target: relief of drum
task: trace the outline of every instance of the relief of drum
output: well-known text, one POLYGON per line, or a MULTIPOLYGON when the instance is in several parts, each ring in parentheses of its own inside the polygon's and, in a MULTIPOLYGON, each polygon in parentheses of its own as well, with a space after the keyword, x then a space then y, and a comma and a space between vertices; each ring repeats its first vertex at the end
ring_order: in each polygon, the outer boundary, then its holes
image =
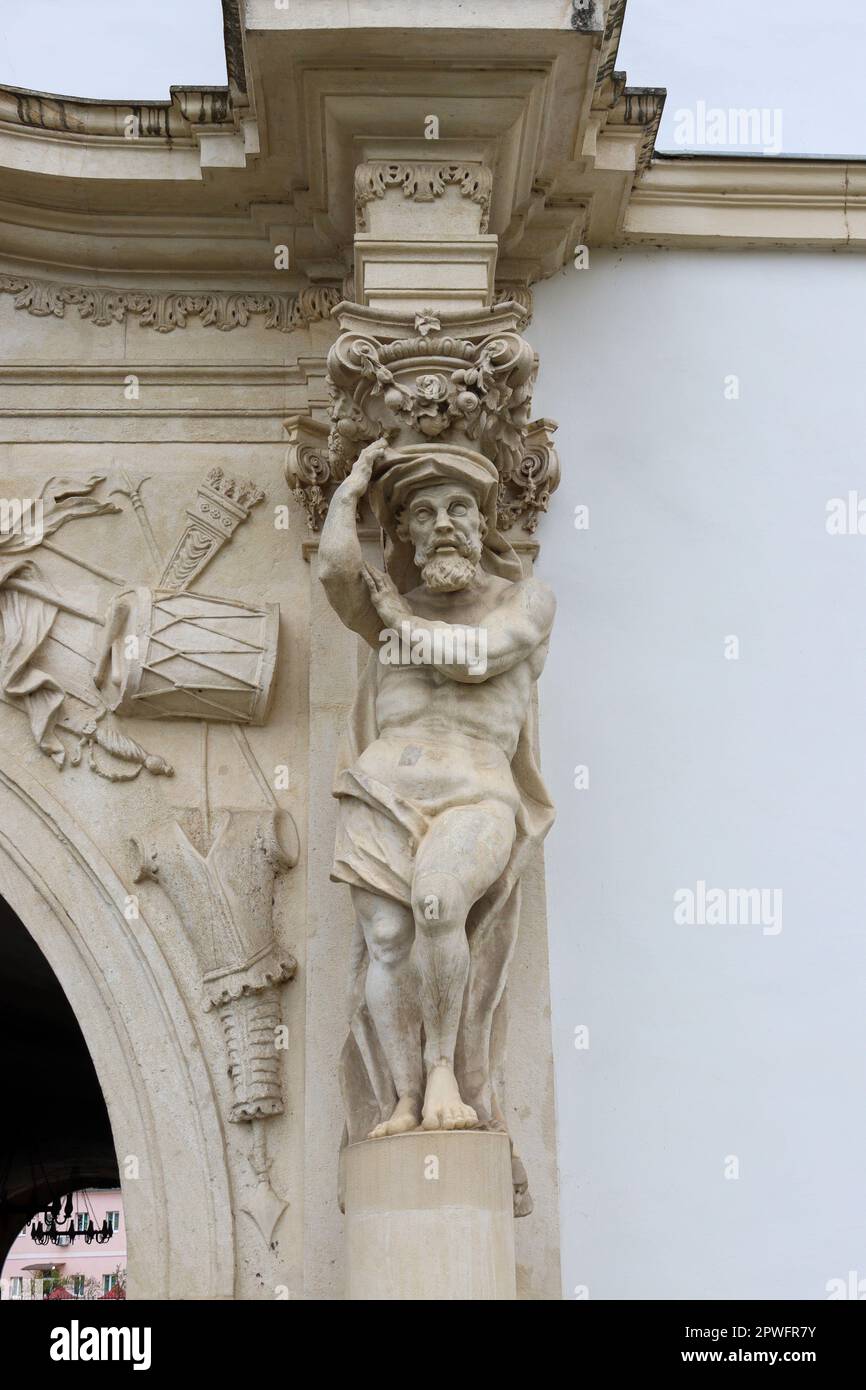
POLYGON ((96 657, 94 679, 109 707, 122 716, 150 718, 189 718, 259 725, 266 719, 271 694, 278 641, 279 607, 275 604, 249 605, 241 602, 187 591, 153 590, 141 587, 118 594, 109 606, 96 657))

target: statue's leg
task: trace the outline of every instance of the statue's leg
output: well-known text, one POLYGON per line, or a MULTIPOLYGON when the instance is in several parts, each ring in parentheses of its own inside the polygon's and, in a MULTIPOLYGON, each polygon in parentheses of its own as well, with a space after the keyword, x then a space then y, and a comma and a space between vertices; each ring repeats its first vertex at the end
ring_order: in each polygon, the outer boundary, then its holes
POLYGON ((515 834, 514 812, 497 800, 447 810, 435 818, 419 848, 411 891, 416 933, 414 953, 420 979, 421 1006, 425 1032, 426 1088, 422 1119, 426 1128, 466 1128, 478 1123, 476 1112, 462 1101, 454 1074, 454 1055, 470 962, 465 926, 470 908, 500 876, 507 865, 515 834))
POLYGON ((415 930, 412 912, 401 904, 356 887, 351 887, 353 905, 367 945, 369 959, 366 977, 366 1000, 398 1094, 398 1102, 391 1116, 371 1131, 370 1138, 377 1138, 414 1129, 420 1124, 423 1087, 421 1044, 421 1019, 417 976, 411 951, 415 930))

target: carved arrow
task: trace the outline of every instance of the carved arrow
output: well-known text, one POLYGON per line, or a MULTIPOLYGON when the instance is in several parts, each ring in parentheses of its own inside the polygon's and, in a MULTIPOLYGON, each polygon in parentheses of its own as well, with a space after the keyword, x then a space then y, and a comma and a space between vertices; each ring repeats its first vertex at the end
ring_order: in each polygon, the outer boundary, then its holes
POLYGON ((126 471, 121 469, 117 471, 118 482, 108 489, 109 494, 116 493, 127 496, 130 500, 135 514, 155 564, 159 570, 162 566, 163 560, 141 494, 141 485, 152 475, 143 475, 135 486, 133 485, 126 471))

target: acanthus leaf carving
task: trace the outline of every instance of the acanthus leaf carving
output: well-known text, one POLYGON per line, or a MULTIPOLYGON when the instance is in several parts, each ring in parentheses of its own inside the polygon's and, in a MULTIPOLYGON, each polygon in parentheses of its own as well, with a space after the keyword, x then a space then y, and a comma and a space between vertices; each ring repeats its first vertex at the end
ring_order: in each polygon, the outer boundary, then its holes
POLYGON ((373 321, 366 333, 351 328, 341 334, 328 354, 331 426, 329 445, 331 475, 337 482, 347 475, 362 445, 384 435, 395 448, 423 439, 472 449, 492 459, 504 481, 516 473, 522 460, 537 364, 535 352, 514 328, 515 312, 507 307, 499 314, 470 323, 455 323, 452 333, 432 311, 416 316, 416 335, 388 340, 373 321))
POLYGON ((528 425, 523 453, 518 463, 507 478, 501 480, 497 513, 500 530, 506 531, 519 524, 526 533, 532 534, 536 531, 540 515, 548 510, 551 495, 556 489, 560 480, 560 461, 552 438, 558 426, 549 419, 541 418, 528 425))
POLYGON ((487 231, 492 185, 491 169, 479 163, 450 163, 442 161, 368 161, 357 165, 355 172, 355 193, 356 225, 359 231, 366 227, 365 209, 368 203, 384 198, 389 188, 401 188, 404 198, 419 203, 429 203, 442 196, 448 186, 456 186, 462 196, 479 205, 481 209, 481 232, 487 231))
POLYGON ((245 326, 256 316, 264 316, 264 328, 287 332, 327 318, 342 297, 341 290, 331 286, 311 286, 294 295, 270 292, 200 291, 167 292, 57 283, 0 273, 0 291, 14 295, 14 306, 39 317, 64 317, 66 306, 77 306, 80 317, 100 327, 123 321, 129 316, 138 318, 140 325, 164 334, 186 327, 189 318, 197 317, 201 324, 226 331, 245 326))
POLYGON ((333 490, 339 480, 334 475, 328 449, 329 426, 309 415, 295 414, 285 419, 283 423, 289 438, 289 446, 286 456, 286 476, 294 497, 304 509, 309 527, 313 531, 318 531, 324 520, 333 490))

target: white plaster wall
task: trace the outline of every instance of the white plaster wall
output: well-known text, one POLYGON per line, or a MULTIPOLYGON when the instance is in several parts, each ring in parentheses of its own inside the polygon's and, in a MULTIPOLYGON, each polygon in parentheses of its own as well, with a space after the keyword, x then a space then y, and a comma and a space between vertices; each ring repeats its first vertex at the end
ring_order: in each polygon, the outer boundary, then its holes
POLYGON ((566 1296, 587 1285, 590 1298, 826 1298, 828 1280, 866 1274, 866 1219, 862 1197, 866 1155, 866 978, 864 812, 866 804, 866 536, 830 536, 824 527, 827 499, 866 489, 863 323, 866 318, 866 274, 861 260, 843 255, 637 251, 593 253, 589 270, 566 272, 537 288, 532 336, 543 357, 535 412, 559 418, 564 480, 543 528, 539 571, 559 593, 558 627, 541 689, 544 770, 560 810, 547 852, 566 1296), (675 925, 672 894, 703 879, 711 887, 782 889, 782 927, 675 925), (590 506, 589 530, 572 526, 577 504, 590 506), (577 764, 589 766, 589 789, 572 787, 577 764), (590 1027, 590 1049, 574 1049, 576 1026, 590 1027), (739 376, 739 400, 724 398, 727 374, 739 376), (740 660, 725 660, 725 638, 739 637, 740 660), (727 1156, 739 1159, 739 1179, 725 1179, 727 1156))

